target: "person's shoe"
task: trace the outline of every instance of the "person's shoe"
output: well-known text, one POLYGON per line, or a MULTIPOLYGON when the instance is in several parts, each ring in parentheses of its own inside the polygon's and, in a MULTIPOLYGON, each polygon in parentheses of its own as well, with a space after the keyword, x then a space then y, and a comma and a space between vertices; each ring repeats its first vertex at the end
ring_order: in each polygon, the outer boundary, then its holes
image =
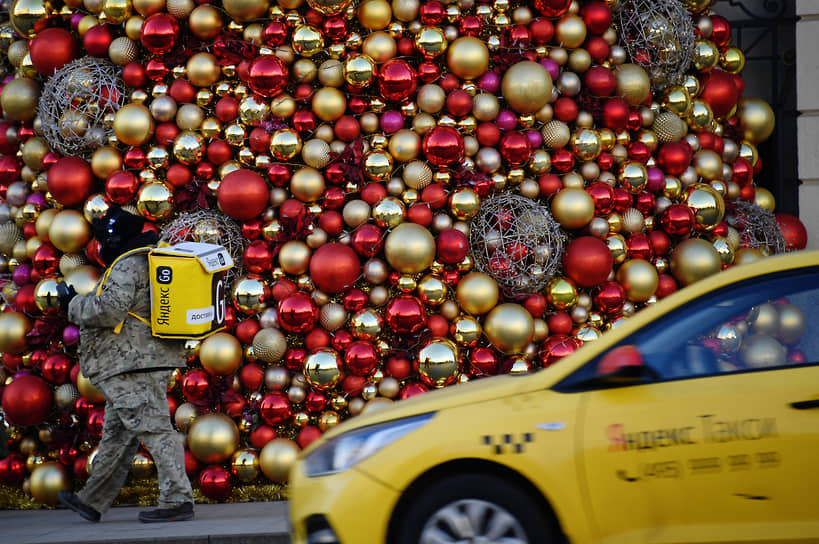
POLYGON ((75 494, 67 490, 60 490, 58 493, 58 499, 61 504, 77 513, 85 519, 92 522, 100 522, 101 514, 91 507, 82 502, 75 494))
POLYGON ((155 522, 160 522, 183 521, 193 519, 194 515, 193 503, 184 503, 180 505, 172 508, 162 508, 140 512, 138 518, 142 522, 148 523, 155 522))

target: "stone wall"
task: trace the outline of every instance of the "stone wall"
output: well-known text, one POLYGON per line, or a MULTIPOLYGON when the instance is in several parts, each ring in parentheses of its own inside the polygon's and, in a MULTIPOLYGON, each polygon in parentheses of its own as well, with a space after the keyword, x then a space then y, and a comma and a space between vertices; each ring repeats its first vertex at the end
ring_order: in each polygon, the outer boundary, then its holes
POLYGON ((797 108, 801 114, 797 120, 798 173, 801 184, 799 188, 799 200, 800 218, 808 230, 808 249, 819 249, 819 53, 819 0, 796 0, 796 13, 800 18, 796 24, 797 61, 797 108))

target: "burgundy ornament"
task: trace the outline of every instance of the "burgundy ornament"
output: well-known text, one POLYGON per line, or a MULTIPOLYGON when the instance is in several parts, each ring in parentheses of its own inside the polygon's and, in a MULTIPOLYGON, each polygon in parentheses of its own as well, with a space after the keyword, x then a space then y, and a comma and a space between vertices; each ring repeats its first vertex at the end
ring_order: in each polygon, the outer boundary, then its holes
POLYGON ((12 382, 5 386, 2 390, 2 407, 5 413, 6 420, 15 425, 36 425, 42 422, 49 414, 53 405, 53 394, 51 386, 40 377, 28 374, 15 376, 12 382))
POLYGON ((461 262, 469 252, 470 245, 468 237, 462 232, 454 228, 444 230, 439 233, 436 239, 436 250, 438 259, 445 264, 456 264, 461 262))

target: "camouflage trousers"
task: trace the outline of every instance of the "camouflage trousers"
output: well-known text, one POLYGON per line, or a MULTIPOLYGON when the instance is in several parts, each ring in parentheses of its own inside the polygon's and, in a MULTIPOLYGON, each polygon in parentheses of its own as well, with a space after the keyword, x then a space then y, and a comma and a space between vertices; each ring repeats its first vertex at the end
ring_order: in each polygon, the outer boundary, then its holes
POLYGON ((157 471, 160 492, 158 504, 159 508, 171 508, 187 502, 194 503, 191 485, 185 471, 184 448, 181 435, 175 431, 170 421, 166 390, 172 370, 155 370, 157 371, 116 375, 93 384, 105 398, 106 402, 102 435, 89 479, 78 495, 81 500, 101 513, 106 512, 118 495, 129 473, 133 459, 141 442, 153 458, 157 471))

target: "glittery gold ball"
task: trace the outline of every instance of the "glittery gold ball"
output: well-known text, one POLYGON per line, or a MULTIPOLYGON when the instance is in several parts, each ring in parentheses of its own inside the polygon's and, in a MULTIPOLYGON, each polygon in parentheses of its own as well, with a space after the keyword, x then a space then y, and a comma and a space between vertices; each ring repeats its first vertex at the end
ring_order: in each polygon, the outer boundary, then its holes
POLYGON ((287 350, 287 341, 284 335, 279 329, 273 328, 261 328, 254 336, 252 343, 254 353, 257 358, 265 362, 272 363, 278 362, 287 350))

